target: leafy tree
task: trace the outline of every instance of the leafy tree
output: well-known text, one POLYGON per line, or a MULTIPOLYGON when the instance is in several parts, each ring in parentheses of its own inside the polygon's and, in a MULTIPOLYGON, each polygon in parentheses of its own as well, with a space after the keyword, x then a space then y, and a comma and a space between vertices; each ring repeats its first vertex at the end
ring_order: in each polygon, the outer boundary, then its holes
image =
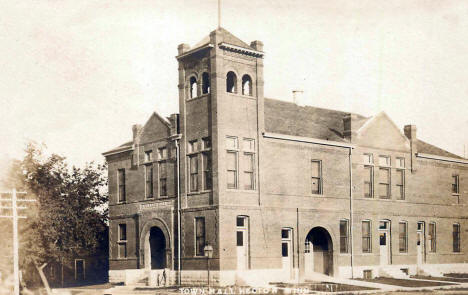
POLYGON ((44 152, 45 147, 30 142, 26 148, 23 160, 13 162, 8 176, 5 185, 11 188, 15 187, 28 192, 27 198, 35 198, 37 203, 26 203, 29 208, 26 213, 28 218, 20 221, 20 253, 21 265, 25 267, 30 264, 41 265, 54 262, 59 263, 70 260, 78 256, 92 255, 107 248, 107 190, 106 165, 86 164, 84 168, 68 167, 64 157, 54 154, 47 156, 44 152))

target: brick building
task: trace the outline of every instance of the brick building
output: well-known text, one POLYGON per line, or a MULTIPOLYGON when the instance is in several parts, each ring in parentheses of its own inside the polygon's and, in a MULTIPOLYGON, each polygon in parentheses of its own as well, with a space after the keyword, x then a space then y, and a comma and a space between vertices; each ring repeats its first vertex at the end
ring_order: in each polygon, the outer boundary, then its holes
POLYGON ((259 40, 247 44, 220 27, 192 48, 185 44, 178 46, 179 80, 179 112, 166 119, 154 112, 144 126, 133 125, 133 140, 105 153, 109 166, 110 220, 110 280, 131 283, 148 277, 149 284, 157 284, 164 268, 172 283, 180 273, 183 283, 206 280, 207 263, 203 249, 206 244, 213 246, 213 256, 209 261, 213 280, 222 284, 301 280, 319 273, 340 277, 386 276, 401 277, 418 272, 435 275, 442 272, 467 270, 468 250, 467 246, 468 161, 418 139, 415 125, 408 125, 401 131, 384 112, 367 118, 357 114, 318 108, 266 98, 263 92, 263 44, 259 40))

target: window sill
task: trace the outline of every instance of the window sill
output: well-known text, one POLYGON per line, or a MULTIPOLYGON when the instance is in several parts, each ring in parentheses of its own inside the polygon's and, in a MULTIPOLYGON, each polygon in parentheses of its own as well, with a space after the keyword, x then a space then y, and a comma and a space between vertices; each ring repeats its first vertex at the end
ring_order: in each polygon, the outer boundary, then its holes
POLYGON ((116 258, 108 259, 111 261, 124 261, 137 260, 137 258, 127 257, 125 258, 116 258))
POLYGON ((204 190, 200 191, 192 192, 187 193, 187 196, 196 195, 204 194, 212 192, 212 190, 204 190))
POLYGON ((254 100, 256 100, 256 97, 252 95, 246 95, 238 93, 232 92, 225 92, 229 95, 236 96, 243 98, 254 100))
POLYGON ((452 196, 458 196, 456 197, 460 196, 460 193, 452 193, 452 196))
POLYGON ((199 96, 191 98, 186 99, 187 103, 188 102, 204 98, 204 97, 208 97, 210 94, 211 93, 207 93, 203 94, 199 96))
POLYGON ((245 193, 249 193, 253 194, 258 193, 258 191, 254 189, 254 190, 237 189, 231 188, 229 188, 225 189, 229 192, 236 192, 245 193))

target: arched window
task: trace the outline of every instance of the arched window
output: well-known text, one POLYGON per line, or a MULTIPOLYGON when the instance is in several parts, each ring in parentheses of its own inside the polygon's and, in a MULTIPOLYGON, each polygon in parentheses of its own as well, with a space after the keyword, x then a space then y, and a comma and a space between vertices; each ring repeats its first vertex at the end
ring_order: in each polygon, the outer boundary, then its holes
POLYGON ((237 78, 235 73, 231 71, 227 73, 226 82, 226 91, 230 93, 236 93, 237 91, 237 78))
POLYGON ((206 72, 205 71, 202 75, 202 93, 205 94, 209 93, 210 91, 210 78, 208 73, 206 72))
POLYGON ((251 79, 249 75, 244 75, 242 78, 242 94, 245 95, 252 96, 252 83, 251 79))
POLYGON ((195 77, 191 77, 190 80, 190 98, 194 98, 197 97, 197 90, 198 92, 197 88, 198 84, 197 86, 197 81, 195 77))

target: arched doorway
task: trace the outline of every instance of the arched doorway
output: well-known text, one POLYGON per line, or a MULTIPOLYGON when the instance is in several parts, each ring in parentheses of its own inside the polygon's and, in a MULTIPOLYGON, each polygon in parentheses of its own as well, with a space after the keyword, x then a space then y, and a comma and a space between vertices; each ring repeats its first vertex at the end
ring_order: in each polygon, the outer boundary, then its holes
POLYGON ((333 275, 333 245, 331 237, 329 233, 325 228, 321 227, 315 227, 311 229, 306 237, 304 254, 305 262, 304 266, 306 276, 313 272, 320 273, 328 275, 333 275))
POLYGON ((144 264, 146 269, 162 269, 168 267, 167 254, 168 254, 167 247, 168 243, 167 242, 166 237, 163 231, 160 227, 156 226, 151 226, 147 231, 144 237, 144 264))
POLYGON ((156 227, 151 227, 149 237, 150 255, 151 261, 150 266, 151 264, 151 269, 162 269, 166 267, 166 249, 165 247, 166 243, 165 239, 164 234, 160 228, 156 227))

